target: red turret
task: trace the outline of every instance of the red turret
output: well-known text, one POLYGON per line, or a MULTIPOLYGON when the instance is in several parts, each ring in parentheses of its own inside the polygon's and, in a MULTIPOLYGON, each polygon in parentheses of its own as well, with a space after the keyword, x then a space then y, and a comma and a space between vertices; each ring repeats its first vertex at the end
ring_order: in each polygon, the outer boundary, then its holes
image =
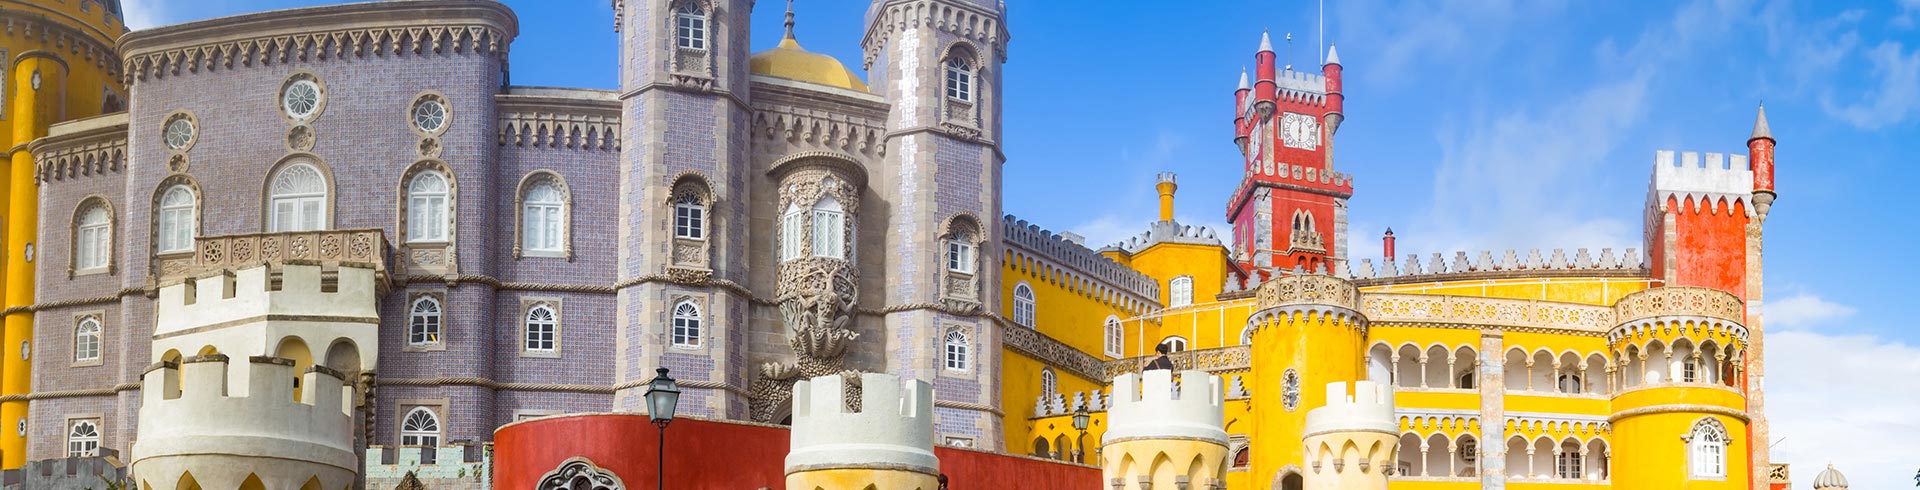
POLYGON ((1269 35, 1263 31, 1259 49, 1256 54, 1256 71, 1257 79, 1253 87, 1256 100, 1255 107, 1261 116, 1270 115, 1275 108, 1276 92, 1276 57, 1272 48, 1269 35))
POLYGON ((1774 166, 1774 151, 1775 141, 1771 135, 1763 104, 1759 109, 1755 125, 1751 136, 1747 143, 1749 151, 1753 178, 1753 197, 1757 214, 1764 218, 1768 212, 1775 197, 1774 166))
POLYGON ((1396 256, 1395 249, 1395 239, 1394 234, 1390 228, 1386 230, 1383 239, 1383 255, 1386 260, 1391 260, 1396 256))
POLYGON ((1327 110, 1326 116, 1327 132, 1330 135, 1334 134, 1344 118, 1343 108, 1344 100, 1342 89, 1342 69, 1336 49, 1330 44, 1323 70, 1325 79, 1327 110))
POLYGON ((1235 143, 1245 152, 1250 132, 1250 125, 1247 120, 1248 100, 1250 93, 1250 88, 1247 71, 1243 68, 1235 95, 1235 116, 1234 120, 1235 130, 1235 143))

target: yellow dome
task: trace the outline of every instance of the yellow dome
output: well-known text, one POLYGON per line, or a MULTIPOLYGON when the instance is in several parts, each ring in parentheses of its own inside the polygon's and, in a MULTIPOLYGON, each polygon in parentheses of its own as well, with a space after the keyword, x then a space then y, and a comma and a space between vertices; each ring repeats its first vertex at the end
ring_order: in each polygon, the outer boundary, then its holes
POLYGON ((750 59, 750 72, 754 74, 800 81, 865 92, 869 91, 867 85, 855 74, 833 57, 804 50, 793 37, 787 37, 775 48, 753 54, 750 59))

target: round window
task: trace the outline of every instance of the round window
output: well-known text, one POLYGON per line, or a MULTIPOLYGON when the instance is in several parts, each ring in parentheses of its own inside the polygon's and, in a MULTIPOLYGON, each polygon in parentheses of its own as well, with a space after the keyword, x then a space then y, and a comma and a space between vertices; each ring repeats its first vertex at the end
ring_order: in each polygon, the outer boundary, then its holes
POLYGON ((282 105, 287 115, 296 119, 303 119, 314 114, 318 108, 321 101, 321 95, 319 87, 316 83, 310 80, 297 80, 288 86, 284 91, 282 105))
POLYGON ((170 148, 176 150, 183 150, 193 141, 195 130, 194 124, 185 117, 176 117, 167 124, 164 129, 164 142, 170 148))
POLYGON ((413 109, 413 122, 421 130, 428 133, 434 133, 445 127, 447 120, 447 110, 444 104, 438 100, 431 98, 426 98, 416 103, 413 109))

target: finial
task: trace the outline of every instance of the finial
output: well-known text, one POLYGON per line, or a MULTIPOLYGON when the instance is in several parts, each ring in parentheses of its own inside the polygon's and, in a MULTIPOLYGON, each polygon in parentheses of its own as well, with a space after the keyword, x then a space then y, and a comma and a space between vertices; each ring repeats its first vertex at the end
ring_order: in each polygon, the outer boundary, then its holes
POLYGON ((794 39, 793 29, 795 24, 795 19, 793 7, 793 0, 787 0, 784 21, 785 33, 784 38, 789 40, 794 39))

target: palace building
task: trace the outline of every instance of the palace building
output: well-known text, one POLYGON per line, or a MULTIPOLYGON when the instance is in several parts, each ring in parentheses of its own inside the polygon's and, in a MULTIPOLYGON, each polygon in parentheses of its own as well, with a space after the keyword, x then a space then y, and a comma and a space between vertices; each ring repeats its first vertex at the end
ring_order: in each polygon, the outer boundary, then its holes
POLYGON ((1279 66, 1265 34, 1232 98, 1241 183, 1222 208, 1232 231, 1175 222, 1176 175, 1159 175, 1160 214, 1137 236, 1108 246, 1049 231, 1002 210, 1002 72, 1011 39, 1004 2, 988 0, 872 0, 857 68, 803 47, 790 4, 777 46, 750 46, 752 0, 614 0, 618 90, 513 86, 507 56, 520 32, 514 11, 492 0, 404 0, 269 11, 127 32, 115 0, 6 0, 5 99, 0 117, 15 145, 5 186, 5 346, 0 368, 0 425, 0 462, 35 481, 113 453, 140 490, 416 488, 622 490, 665 476, 698 488, 926 488, 944 472, 957 488, 1139 489, 1786 488, 1788 468, 1769 459, 1763 387, 1761 247, 1773 190, 1773 140, 1762 109, 1742 152, 1653 151, 1647 195, 1620 198, 1646 212, 1641 248, 1482 252, 1395 257, 1391 230, 1382 257, 1352 256, 1347 211, 1363 169, 1336 169, 1337 130, 1346 122, 1341 59, 1331 46, 1317 74, 1279 66), (664 436, 687 450, 658 455, 643 393, 660 367, 679 380, 681 417, 664 436), (1164 345, 1176 370, 1140 372, 1164 345), (666 476, 649 463, 657 456, 677 462, 666 476))

